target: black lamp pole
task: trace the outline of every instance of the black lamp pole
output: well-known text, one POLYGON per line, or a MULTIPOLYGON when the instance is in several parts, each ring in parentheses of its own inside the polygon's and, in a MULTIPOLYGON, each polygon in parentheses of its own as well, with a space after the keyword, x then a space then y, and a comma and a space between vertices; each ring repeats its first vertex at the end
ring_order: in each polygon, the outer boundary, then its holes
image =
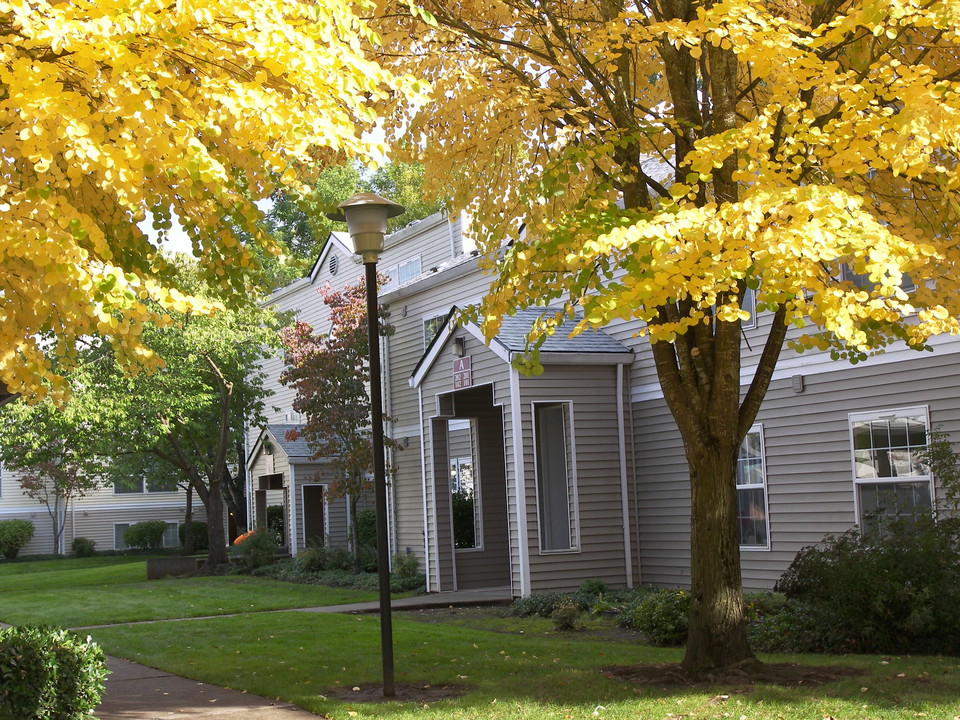
POLYGON ((377 262, 384 245, 387 218, 402 214, 404 208, 372 193, 365 193, 352 197, 339 205, 339 213, 327 214, 330 219, 347 222, 350 235, 354 243, 354 250, 364 261, 369 349, 370 389, 377 541, 383 692, 383 697, 394 697, 395 693, 391 603, 386 483, 380 348, 379 315, 377 297, 377 262))

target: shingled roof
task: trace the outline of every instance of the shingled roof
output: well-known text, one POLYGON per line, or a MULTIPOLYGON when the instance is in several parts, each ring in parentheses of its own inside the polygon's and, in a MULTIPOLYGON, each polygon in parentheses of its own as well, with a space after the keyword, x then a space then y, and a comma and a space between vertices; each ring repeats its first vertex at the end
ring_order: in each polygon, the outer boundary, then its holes
POLYGON ((291 441, 286 439, 287 432, 291 430, 302 430, 303 424, 271 424, 266 427, 266 429, 282 451, 288 458, 293 457, 309 458, 314 454, 302 436, 295 440, 291 441))
MULTIPOLYGON (((540 351, 545 353, 631 353, 630 349, 601 330, 587 330, 573 337, 567 337, 577 324, 577 320, 567 319, 562 325, 558 326, 554 334, 547 337, 540 351)), ((492 340, 512 352, 522 352, 526 346, 526 336, 535 321, 542 315, 552 315, 556 309, 534 307, 519 311, 514 315, 504 317, 498 335, 492 340)))

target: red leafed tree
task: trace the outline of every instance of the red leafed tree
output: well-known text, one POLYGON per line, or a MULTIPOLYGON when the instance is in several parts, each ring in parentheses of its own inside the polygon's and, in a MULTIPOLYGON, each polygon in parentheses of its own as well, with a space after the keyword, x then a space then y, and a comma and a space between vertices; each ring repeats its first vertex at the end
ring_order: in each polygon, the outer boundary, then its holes
MULTIPOLYGON (((288 441, 303 437, 313 452, 313 459, 327 459, 339 472, 340 478, 327 487, 327 498, 346 498, 349 507, 354 570, 360 571, 360 549, 356 517, 358 501, 372 488, 373 456, 370 422, 371 412, 369 393, 369 349, 364 281, 360 279, 356 285, 349 285, 339 292, 327 286, 319 290, 324 303, 331 309, 331 328, 328 334, 315 333, 309 323, 297 322, 281 332, 286 368, 280 378, 281 383, 293 386, 297 392, 292 408, 307 419, 301 429, 287 432, 288 441)), ((387 335, 390 329, 380 312, 380 335, 387 335)), ((384 445, 389 448, 397 447, 387 438, 384 445)))

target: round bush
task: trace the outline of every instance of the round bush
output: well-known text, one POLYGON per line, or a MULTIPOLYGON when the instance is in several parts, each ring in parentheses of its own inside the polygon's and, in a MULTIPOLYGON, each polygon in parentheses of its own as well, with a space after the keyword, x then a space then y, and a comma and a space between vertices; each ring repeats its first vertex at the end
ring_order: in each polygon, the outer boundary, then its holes
POLYGON ((166 522, 160 520, 149 520, 136 523, 126 529, 123 536, 125 544, 131 548, 140 549, 158 549, 162 546, 163 538, 167 528, 166 522))
POLYGON ((94 710, 100 704, 107 672, 106 659, 102 649, 88 638, 83 638, 60 628, 47 627, 20 626, 0 630, 0 718, 43 720, 78 720, 91 717, 94 710))
POLYGON ((273 563, 276 558, 277 545, 274 532, 268 529, 261 529, 241 536, 235 540, 234 552, 242 569, 248 572, 273 563))
POLYGON ((91 539, 83 537, 75 537, 72 542, 71 547, 76 557, 82 558, 91 557, 95 554, 95 541, 91 539))
POLYGON ((684 589, 657 589, 646 592, 638 599, 624 608, 617 617, 617 625, 622 628, 633 630, 642 633, 649 643, 659 646, 674 646, 681 645, 685 642, 687 635, 690 604, 690 594, 684 589))
MULTIPOLYGON (((194 551, 201 551, 208 549, 208 530, 206 522, 198 521, 192 521, 191 525, 193 536, 193 547, 194 551)), ((181 547, 185 545, 185 539, 186 523, 181 523, 178 528, 178 536, 181 547)))
POLYGON ((894 522, 883 526, 880 531, 865 533, 855 529, 800 551, 777 584, 792 606, 778 622, 805 626, 810 616, 820 624, 817 633, 802 632, 799 637, 813 637, 808 647, 799 646, 798 650, 841 652, 954 654, 960 651, 960 624, 957 613, 960 601, 960 521, 953 519, 934 520, 921 518, 910 522, 894 522), (804 615, 803 623, 797 620, 797 615, 804 615))
POLYGON ((0 522, 0 550, 6 559, 15 559, 21 548, 27 545, 34 535, 34 526, 31 521, 23 519, 13 519, 0 522))

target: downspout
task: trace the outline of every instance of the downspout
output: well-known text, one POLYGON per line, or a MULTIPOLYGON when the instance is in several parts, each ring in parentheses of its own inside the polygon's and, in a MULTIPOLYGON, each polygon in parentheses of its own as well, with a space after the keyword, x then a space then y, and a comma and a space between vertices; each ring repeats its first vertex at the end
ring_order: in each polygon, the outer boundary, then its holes
POLYGON ((637 545, 636 574, 639 582, 643 584, 641 541, 640 538, 639 515, 638 511, 639 507, 637 469, 636 447, 635 432, 636 432, 633 413, 633 391, 631 387, 631 392, 630 401, 627 405, 627 415, 629 423, 631 435, 630 442, 630 453, 632 469, 632 486, 634 514, 632 520, 637 522, 636 535, 637 545))
POLYGON ((526 489, 520 399, 519 372, 510 363, 509 371, 514 470, 516 487, 515 499, 517 516, 518 546, 518 557, 520 568, 520 594, 523 598, 530 594, 530 576, 529 543, 527 524, 526 489))
MULTIPOLYGON (((298 538, 297 517, 297 504, 296 500, 297 494, 295 467, 291 462, 288 466, 289 470, 290 486, 290 551, 292 557, 296 557, 297 553, 298 538)), ((288 455, 288 463, 290 459, 288 455)))
POLYGON ((450 245, 451 260, 457 257, 456 241, 453 226, 453 221, 448 213, 447 218, 448 233, 450 245))
POLYGON ((620 466, 621 495, 624 549, 625 556, 626 582, 627 588, 634 588, 630 514, 629 507, 628 475, 626 461, 626 433, 624 399, 624 365, 617 364, 616 370, 617 413, 619 462, 620 466))

